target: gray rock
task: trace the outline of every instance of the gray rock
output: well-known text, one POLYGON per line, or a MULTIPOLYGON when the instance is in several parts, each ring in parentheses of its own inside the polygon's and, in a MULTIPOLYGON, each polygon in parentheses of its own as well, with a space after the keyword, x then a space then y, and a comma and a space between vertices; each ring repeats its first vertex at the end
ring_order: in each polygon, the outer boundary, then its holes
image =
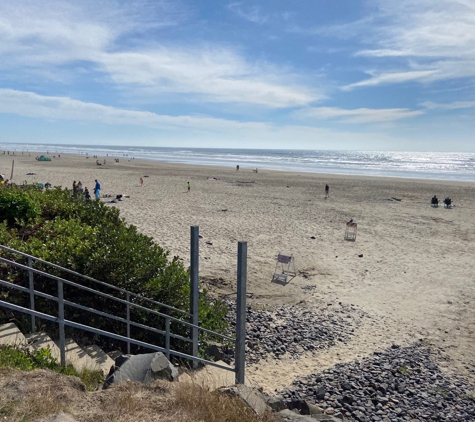
POLYGON ((300 415, 292 411, 293 410, 286 409, 275 414, 274 417, 276 422, 317 422, 315 421, 324 422, 341 422, 345 419, 340 419, 327 415, 314 415, 310 416, 306 415, 300 415))
POLYGON ((223 346, 217 343, 214 342, 210 342, 205 350, 205 354, 210 357, 213 361, 223 361, 225 358, 225 354, 223 350, 223 346))
POLYGON ((269 397, 266 401, 267 405, 275 412, 278 412, 287 408, 287 405, 284 399, 279 397, 273 396, 269 397))
POLYGON ((172 381, 178 379, 178 371, 168 360, 162 352, 137 355, 124 355, 116 359, 116 363, 115 370, 106 380, 103 387, 107 389, 112 383, 127 381, 133 381, 145 383, 150 383, 157 379, 165 379, 172 381))
POLYGON ((234 396, 240 397, 256 414, 261 415, 267 411, 271 411, 271 409, 263 398, 262 394, 258 391, 252 388, 242 384, 240 384, 235 386, 222 388, 217 391, 234 396))

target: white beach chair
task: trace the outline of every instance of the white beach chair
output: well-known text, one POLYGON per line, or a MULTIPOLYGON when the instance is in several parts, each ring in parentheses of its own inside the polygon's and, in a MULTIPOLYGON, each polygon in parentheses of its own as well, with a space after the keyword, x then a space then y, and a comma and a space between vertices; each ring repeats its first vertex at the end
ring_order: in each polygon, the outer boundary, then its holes
POLYGON ((278 281, 287 282, 289 276, 295 277, 296 275, 295 264, 293 255, 286 255, 279 252, 276 260, 276 264, 272 281, 278 281))
POLYGON ((346 223, 345 238, 345 240, 350 240, 354 241, 356 240, 357 232, 357 223, 351 220, 346 223))

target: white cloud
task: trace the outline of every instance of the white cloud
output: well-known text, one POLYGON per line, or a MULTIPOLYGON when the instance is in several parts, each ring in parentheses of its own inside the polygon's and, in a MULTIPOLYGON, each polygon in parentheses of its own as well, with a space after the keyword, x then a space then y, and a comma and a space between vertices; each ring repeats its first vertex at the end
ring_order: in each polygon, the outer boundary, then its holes
MULTIPOLYGON (((171 50, 161 47, 146 51, 103 54, 99 60, 101 67, 116 83, 141 87, 150 94, 165 93, 192 94, 203 100, 213 102, 236 102, 262 105, 273 108, 303 105, 324 97, 322 95, 297 86, 290 86, 282 81, 283 77, 279 72, 271 68, 263 69, 267 66, 251 66, 241 57, 226 49, 210 49, 198 51, 180 49, 171 50)), ((289 81, 294 78, 288 75, 289 81)))
POLYGON ((72 120, 85 122, 90 121, 114 125, 128 124, 163 129, 169 129, 173 127, 213 130, 229 130, 241 128, 256 129, 265 124, 259 123, 243 123, 236 121, 198 116, 178 116, 160 115, 152 112, 129 110, 93 103, 84 102, 67 97, 45 96, 36 93, 6 89, 0 89, 0 113, 55 120, 72 120))
POLYGON ((370 86, 374 86, 379 85, 385 83, 399 83, 412 81, 416 81, 427 80, 427 78, 433 78, 437 76, 437 71, 433 70, 426 71, 416 71, 398 72, 384 73, 373 77, 369 79, 358 82, 342 87, 343 90, 350 90, 357 87, 370 86))
POLYGON ((374 16, 375 24, 366 28, 356 26, 363 41, 374 46, 359 51, 355 55, 376 58, 385 58, 383 65, 387 66, 388 59, 397 59, 399 69, 395 69, 389 72, 385 70, 374 73, 370 79, 348 86, 347 88, 404 82, 414 80, 425 83, 440 80, 475 77, 475 3, 471 0, 397 0, 381 0, 376 3, 379 12, 374 16), (406 63, 401 65, 401 58, 407 58, 406 63))
POLYGON ((108 1, 96 3, 91 0, 71 3, 57 0, 49 0, 41 3, 30 0, 20 0, 12 3, 0 2, 0 68, 15 75, 22 72, 55 78, 59 72, 67 72, 67 66, 81 66, 85 63, 104 74, 107 80, 130 95, 146 93, 150 96, 166 93, 172 95, 187 95, 186 101, 230 102, 259 105, 274 108, 306 105, 324 97, 319 92, 312 92, 296 83, 298 77, 285 69, 279 69, 263 62, 251 63, 231 48, 205 45, 174 45, 152 44, 144 38, 137 38, 136 34, 146 29, 174 25, 187 18, 184 14, 163 2, 149 3, 144 0, 119 6, 108 1))
POLYGON ((319 107, 315 108, 309 108, 297 111, 294 115, 301 118, 314 119, 337 119, 349 123, 359 123, 382 122, 392 121, 414 117, 425 113, 423 111, 417 110, 411 110, 403 108, 389 109, 370 109, 366 108, 352 109, 344 109, 333 107, 319 107))
POLYGON ((420 104, 420 105, 428 109, 432 109, 451 110, 460 109, 475 108, 475 101, 458 101, 446 104, 442 104, 429 101, 427 101, 420 104))
POLYGON ((247 7, 244 7, 241 2, 235 2, 228 5, 228 9, 240 17, 244 19, 253 23, 260 24, 264 23, 269 19, 268 15, 262 14, 260 7, 256 5, 247 7))
MULTIPOLYGON (((238 144, 242 147, 254 148, 258 145, 265 145, 271 148, 327 148, 329 144, 336 149, 355 149, 353 148, 384 149, 385 145, 404 142, 403 140, 382 133, 370 132, 361 133, 329 130, 325 128, 299 125, 279 125, 263 122, 243 122, 199 116, 176 116, 160 115, 152 112, 121 109, 94 103, 83 102, 67 97, 42 96, 35 93, 8 89, 0 89, 0 113, 47 119, 52 123, 57 120, 71 120, 81 122, 100 123, 112 125, 135 125, 137 129, 137 139, 140 139, 140 128, 150 128, 157 129, 153 139, 143 143, 154 145, 159 138, 163 145, 170 145, 170 139, 176 140, 182 145, 211 145, 217 147, 225 145, 230 146, 238 144), (298 144, 289 143, 290 139, 299 139, 298 144)), ((87 130, 82 134, 88 137, 87 130)), ((96 127, 91 125, 93 133, 96 127)))

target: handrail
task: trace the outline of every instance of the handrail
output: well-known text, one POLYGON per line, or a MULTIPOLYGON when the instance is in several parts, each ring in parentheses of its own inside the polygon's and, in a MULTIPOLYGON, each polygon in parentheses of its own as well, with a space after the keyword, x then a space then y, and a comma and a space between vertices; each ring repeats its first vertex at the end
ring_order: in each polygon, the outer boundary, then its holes
POLYGON ((134 303, 93 289, 68 280, 24 265, 7 259, 0 256, 0 261, 35 273, 72 286, 116 301, 125 305, 130 304, 132 307, 143 310, 153 314, 190 327, 191 328, 195 328, 201 331, 209 333, 230 341, 235 341, 234 338, 218 333, 212 331, 204 328, 168 315, 134 303))
POLYGON ((198 226, 191 226, 191 246, 190 293, 191 309, 190 313, 95 279, 0 244, 0 249, 27 258, 28 266, 18 262, 0 256, 0 261, 20 270, 26 270, 28 275, 26 287, 0 279, 0 286, 16 289, 30 296, 29 308, 10 303, 5 299, 0 299, 0 307, 28 314, 31 318, 31 331, 36 332, 35 318, 38 317, 58 324, 61 365, 66 365, 66 348, 65 327, 70 327, 126 342, 129 354, 131 344, 165 352, 168 359, 172 355, 191 360, 194 368, 200 362, 234 372, 238 384, 244 383, 245 360, 246 316, 247 242, 238 242, 238 263, 236 329, 236 338, 218 333, 199 326, 198 317, 198 297, 199 293, 198 262, 199 257, 198 226), (198 357, 199 331, 233 342, 235 349, 235 363, 234 368, 226 366, 198 357), (110 313, 98 310, 69 300, 65 297, 64 284, 125 305, 126 318, 110 313), (71 307, 94 313, 126 324, 126 335, 121 335, 65 319, 65 306, 71 307), (94 285, 89 287, 53 274, 34 268, 34 261, 50 267, 125 294, 125 299, 94 289, 94 285), (130 309, 138 309, 165 319, 165 331, 136 322, 131 321, 130 309), (165 348, 132 338, 130 330, 131 326, 149 330, 165 337, 165 348), (57 281, 57 295, 55 296, 36 290, 34 286, 34 274, 57 281), (53 301, 57 307, 57 316, 42 313, 35 310, 35 296, 53 301), (172 337, 192 343, 192 351, 190 355, 172 350, 169 343, 172 337), (176 311, 191 318, 191 323, 152 309, 149 304, 176 311), (170 332, 170 321, 190 328, 190 339, 170 332), (132 301, 144 301, 143 305, 132 301))
POLYGON ((120 292, 125 293, 138 298, 145 301, 174 311, 182 313, 188 316, 192 316, 190 313, 185 311, 142 296, 124 289, 118 287, 93 278, 79 273, 75 271, 68 269, 33 256, 17 250, 7 247, 3 245, 0 245, 0 249, 3 249, 23 256, 27 258, 33 259, 38 262, 48 265, 54 268, 71 274, 82 278, 99 284, 120 292))
MULTIPOLYGON (((77 323, 68 320, 64 320, 64 325, 112 338, 117 340, 128 341, 132 344, 167 353, 186 359, 203 363, 223 369, 234 372, 235 368, 222 365, 215 362, 193 356, 176 351, 170 350, 138 340, 136 340, 123 336, 77 323)), ((0 301, 1 305, 9 309, 20 312, 39 317, 43 319, 58 323, 60 319, 51 315, 28 309, 17 305, 2 301, 0 301)))

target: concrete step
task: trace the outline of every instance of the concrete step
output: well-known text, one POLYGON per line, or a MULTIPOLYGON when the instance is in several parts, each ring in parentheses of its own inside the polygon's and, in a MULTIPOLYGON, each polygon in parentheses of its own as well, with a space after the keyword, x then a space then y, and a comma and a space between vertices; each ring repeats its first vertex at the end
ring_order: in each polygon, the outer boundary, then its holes
MULTIPOLYGON (((72 364, 75 369, 79 372, 85 369, 94 370, 102 370, 97 363, 71 338, 67 338, 65 350, 66 350, 66 363, 72 364)), ((55 341, 56 344, 59 348, 59 341, 55 341)))
POLYGON ((60 349, 56 344, 46 333, 42 332, 37 333, 30 333, 25 336, 28 342, 33 349, 34 350, 39 350, 43 348, 45 349, 49 349, 53 358, 60 364, 60 349))
POLYGON ((114 360, 105 353, 101 348, 96 345, 91 345, 83 347, 83 348, 88 355, 93 359, 106 376, 108 375, 111 367, 115 364, 114 360))
POLYGON ((6 324, 0 325, 0 345, 23 346, 27 346, 27 341, 25 337, 17 327, 14 323, 8 323, 6 324))
MULTIPOLYGON (((204 367, 195 371, 186 372, 180 375, 178 380, 179 382, 195 384, 210 391, 213 391, 221 387, 227 387, 235 384, 235 373, 224 369, 209 365, 205 365, 204 367)), ((233 368, 222 361, 215 362, 231 369, 233 368)), ((250 381, 245 377, 245 384, 250 386, 250 381)))

